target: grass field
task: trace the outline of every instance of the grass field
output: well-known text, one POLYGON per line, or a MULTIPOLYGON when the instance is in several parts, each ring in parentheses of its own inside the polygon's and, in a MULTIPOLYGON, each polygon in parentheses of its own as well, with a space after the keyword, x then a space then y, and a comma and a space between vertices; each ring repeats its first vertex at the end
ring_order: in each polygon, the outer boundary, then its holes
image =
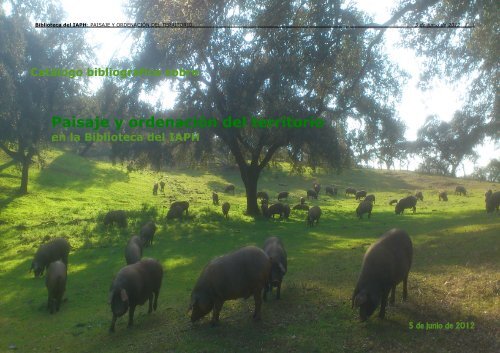
POLYGON ((316 179, 323 185, 319 199, 308 203, 320 205, 323 213, 318 226, 306 228, 304 211, 293 211, 288 221, 255 219, 243 215, 246 204, 243 185, 237 171, 200 170, 192 169, 166 171, 161 173, 146 171, 127 173, 124 167, 82 158, 68 152, 52 151, 44 169, 31 168, 29 195, 18 197, 19 171, 4 157, 0 157, 0 352, 65 352, 498 352, 500 311, 500 215, 485 213, 484 192, 489 188, 499 190, 500 185, 404 172, 369 170, 344 171, 341 175, 319 174, 291 175, 284 169, 266 169, 259 182, 259 190, 266 190, 274 200, 278 191, 290 190, 290 204, 295 204, 316 179), (284 278, 281 300, 272 299, 264 303, 261 323, 252 322, 253 299, 226 302, 221 313, 221 325, 211 328, 208 316, 193 326, 186 312, 192 288, 203 267, 210 259, 245 245, 260 245, 271 234, 283 238, 288 254, 288 272, 284 278), (409 279, 409 301, 401 303, 401 286, 397 288, 396 306, 388 308, 385 321, 374 316, 362 324, 350 301, 365 251, 381 234, 394 226, 407 230, 414 243, 414 260, 409 279), (159 259, 165 270, 158 310, 148 316, 147 306, 137 307, 133 329, 126 329, 126 316, 118 320, 115 334, 108 334, 111 314, 107 299, 112 277, 125 264, 124 248, 128 238, 137 233, 141 225, 153 217, 158 226, 153 246, 145 249, 144 256, 159 259), (28 272, 33 255, 41 243, 55 236, 66 236, 71 244, 66 300, 57 314, 50 315, 46 308, 46 291, 44 280, 28 272), (354 213, 357 203, 353 197, 328 197, 324 193, 324 185, 363 188, 377 196, 372 218, 358 220, 354 213), (423 190, 425 200, 417 203, 417 212, 396 216, 389 200, 402 197, 417 190, 423 190), (164 221, 167 206, 174 200, 190 200, 190 217, 182 221, 164 221), (223 219, 220 208, 212 205, 211 190, 221 191, 226 183, 236 184, 236 196, 219 193, 220 199, 231 203, 230 220, 223 219), (102 216, 110 209, 124 209, 129 213, 128 227, 105 229, 102 224, 102 216), (451 323, 452 329, 409 329, 418 323, 451 323), (152 184, 162 176, 166 179, 166 193, 152 196, 152 184), (454 196, 453 191, 459 183, 469 190, 469 196, 454 196), (448 190, 449 202, 438 202, 438 190, 448 190), (456 329, 457 321, 470 328, 456 329))

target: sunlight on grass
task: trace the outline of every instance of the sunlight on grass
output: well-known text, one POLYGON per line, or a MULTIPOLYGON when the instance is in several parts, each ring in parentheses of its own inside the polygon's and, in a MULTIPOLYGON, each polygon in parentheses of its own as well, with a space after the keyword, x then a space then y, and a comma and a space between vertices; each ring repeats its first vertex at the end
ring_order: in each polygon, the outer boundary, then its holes
POLYGON ((175 268, 178 267, 190 265, 193 261, 195 259, 191 258, 177 258, 175 259, 170 259, 162 261, 163 265, 170 270, 175 268))
MULTIPOLYGON (((292 211, 289 220, 254 218, 245 215, 246 197, 238 170, 179 170, 127 172, 124 166, 86 159, 67 151, 49 151, 45 169, 31 168, 28 196, 0 198, 0 313, 0 350, 5 349, 6 337, 23 351, 54 351, 54 346, 65 352, 100 352, 147 351, 217 352, 223 347, 246 347, 244 351, 252 352, 256 341, 266 351, 328 351, 333 347, 345 347, 345 351, 362 352, 412 346, 417 353, 430 351, 429 337, 452 349, 464 336, 434 332, 421 335, 408 331, 408 320, 435 321, 467 319, 476 321, 480 328, 476 339, 480 347, 492 342, 495 324, 500 318, 498 244, 499 216, 484 213, 484 190, 491 187, 488 183, 403 172, 371 170, 346 170, 339 174, 308 170, 302 175, 290 174, 290 166, 285 164, 263 170, 258 189, 267 191, 273 204, 279 191, 290 191, 290 198, 284 202, 294 206, 316 180, 323 185, 319 200, 307 200, 308 205, 319 205, 323 212, 318 225, 307 228, 305 211, 292 211), (186 312, 190 293, 202 269, 211 259, 249 244, 261 246, 268 236, 281 236, 288 252, 288 271, 284 279, 281 301, 272 297, 263 306, 263 321, 257 324, 252 321, 253 299, 225 302, 221 315, 222 326, 212 329, 205 318, 199 325, 190 325, 186 312), (352 310, 350 300, 366 249, 382 234, 393 227, 407 229, 414 243, 414 259, 409 281, 409 301, 401 304, 401 287, 397 291, 397 306, 388 308, 387 320, 372 319, 361 325, 357 320, 358 311, 352 310), (158 227, 152 246, 144 249, 143 256, 159 259, 166 269, 158 310, 147 316, 147 304, 137 309, 135 328, 126 330, 126 317, 120 319, 115 337, 107 334, 110 312, 107 297, 112 278, 125 264, 124 254, 125 244, 148 220, 154 220, 158 227), (51 316, 46 309, 47 292, 43 278, 35 279, 27 270, 39 245, 56 236, 68 237, 71 247, 66 300, 60 312, 51 316), (358 203, 352 196, 346 198, 343 191, 348 185, 363 188, 376 195, 372 218, 359 220, 354 213, 358 203), (396 216, 388 201, 412 194, 417 190, 424 191, 424 201, 417 202, 417 212, 396 216), (189 215, 182 220, 164 220, 169 205, 176 200, 189 200, 189 215), (125 209, 128 219, 126 228, 103 226, 103 218, 108 210, 125 209), (230 202, 229 220, 224 218, 220 206, 212 205, 212 191, 219 191, 220 203, 230 202), (166 180, 165 192, 152 196, 152 185, 161 178, 166 180), (470 194, 465 197, 455 196, 453 192, 457 183, 465 184, 470 194), (323 193, 326 185, 337 185, 340 195, 331 198, 323 193), (223 193, 223 187, 231 182, 237 187, 235 195, 223 193), (437 192, 448 190, 448 203, 438 201, 437 192)), ((15 177, 0 178, 0 190, 15 190, 20 172, 11 165, 1 172, 15 177)))
MULTIPOLYGON (((18 259, 4 260, 3 258, 1 262, 2 266, 2 272, 8 272, 13 270, 18 267, 22 267, 25 263, 27 259, 23 259, 17 258, 18 259)), ((26 271, 26 273, 29 269, 31 264, 31 260, 32 258, 30 256, 28 268, 27 266, 26 271)))

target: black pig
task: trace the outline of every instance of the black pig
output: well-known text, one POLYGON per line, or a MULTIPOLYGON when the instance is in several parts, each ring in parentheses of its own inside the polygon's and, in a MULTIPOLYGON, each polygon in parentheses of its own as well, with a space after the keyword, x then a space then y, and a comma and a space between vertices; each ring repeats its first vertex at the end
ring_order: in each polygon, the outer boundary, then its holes
POLYGON ((33 270, 35 277, 43 276, 44 271, 49 265, 53 261, 61 260, 67 267, 68 263, 68 255, 70 250, 70 246, 67 240, 63 238, 55 238, 46 243, 41 245, 37 251, 32 262, 31 266, 30 271, 33 270))
POLYGON ((52 315, 55 311, 59 311, 60 307, 66 287, 67 273, 67 267, 62 261, 58 260, 50 263, 47 270, 46 280, 45 282, 48 292, 48 301, 47 305, 49 310, 52 315))
POLYGON ((125 249, 125 257, 127 265, 129 265, 137 262, 141 260, 142 254, 142 249, 143 243, 140 237, 136 236, 132 236, 129 240, 125 249))
POLYGON ((391 292, 390 304, 394 304, 395 300, 395 287, 403 280, 403 300, 407 300, 407 284, 408 274, 412 263, 413 249, 411 239, 406 231, 399 229, 392 229, 387 232, 377 241, 371 245, 364 256, 360 275, 352 296, 352 307, 360 307, 360 320, 364 321, 373 314, 376 308, 380 305, 379 317, 384 319, 389 292, 391 292))
POLYGON ((112 210, 114 211, 110 211, 105 215, 104 220, 104 226, 108 226, 115 223, 119 225, 118 226, 122 227, 126 227, 127 225, 127 218, 126 214, 124 210, 112 210))
POLYGON ((129 315, 128 328, 133 325, 134 312, 137 305, 143 305, 148 299, 149 303, 148 314, 157 309, 157 301, 162 282, 163 274, 163 269, 161 265, 157 260, 151 259, 142 259, 141 261, 124 267, 120 270, 114 279, 110 288, 109 297, 109 302, 113 315, 111 325, 109 331, 114 332, 117 318, 122 316, 129 310, 129 315))
POLYGON ((395 207, 395 214, 403 214, 405 209, 409 208, 413 209, 413 213, 417 212, 416 211, 417 198, 415 196, 411 195, 399 200, 395 207))
POLYGON ((266 301, 267 292, 271 292, 273 287, 276 287, 277 289, 276 299, 280 299, 281 284, 284 276, 287 271, 287 254, 284 248, 284 246, 280 238, 276 237, 270 237, 266 239, 264 244, 263 249, 270 259, 271 259, 272 265, 269 283, 264 290, 264 295, 263 297, 266 301))
POLYGON ((155 224, 153 221, 149 221, 141 227, 140 233, 139 235, 141 239, 141 243, 145 246, 143 247, 149 247, 147 246, 152 245, 154 235, 157 229, 155 224))
POLYGON ((231 299, 246 298, 253 295, 255 303, 254 320, 261 320, 262 291, 268 283, 272 265, 270 259, 263 250, 254 246, 248 246, 217 258, 209 262, 203 270, 195 285, 191 295, 191 300, 189 310, 191 310, 191 321, 195 322, 213 310, 211 324, 216 325, 219 320, 219 315, 224 302, 231 299))

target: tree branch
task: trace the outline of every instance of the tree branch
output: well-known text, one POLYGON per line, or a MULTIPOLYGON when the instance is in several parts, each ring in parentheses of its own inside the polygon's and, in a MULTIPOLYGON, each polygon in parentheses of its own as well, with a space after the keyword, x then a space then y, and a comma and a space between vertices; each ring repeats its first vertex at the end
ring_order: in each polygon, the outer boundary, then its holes
POLYGON ((4 143, 0 143, 0 149, 1 149, 10 157, 14 160, 18 161, 20 160, 19 156, 19 152, 12 151, 5 146, 4 143))
MULTIPOLYGON (((381 26, 391 26, 407 13, 413 11, 421 11, 436 4, 439 1, 435 0, 422 0, 405 6, 395 13, 392 18, 386 22, 381 26)), ((366 50, 367 54, 366 60, 354 81, 351 87, 346 90, 347 94, 355 90, 355 89, 360 83, 361 78, 365 76, 368 65, 371 61, 372 57, 372 51, 373 47, 381 41, 383 35, 388 28, 380 28, 379 32, 376 36, 368 46, 366 50)))
POLYGON ((284 144, 279 142, 274 144, 268 149, 268 150, 265 156, 259 165, 259 168, 262 169, 266 166, 274 154, 279 148, 284 146, 284 144))

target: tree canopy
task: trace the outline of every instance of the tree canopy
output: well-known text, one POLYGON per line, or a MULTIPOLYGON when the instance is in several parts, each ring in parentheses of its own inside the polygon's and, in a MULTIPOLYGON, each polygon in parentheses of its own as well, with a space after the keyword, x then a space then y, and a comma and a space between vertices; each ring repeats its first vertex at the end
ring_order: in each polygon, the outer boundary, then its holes
MULTIPOLYGON (((201 75, 172 78, 150 77, 116 83, 107 80, 99 92, 90 97, 77 79, 33 77, 28 73, 31 67, 81 67, 92 52, 82 36, 82 30, 42 31, 28 25, 34 21, 61 22, 62 8, 53 2, 11 0, 12 13, 8 16, 0 11, 1 28, 0 69, 0 148, 22 166, 21 192, 27 192, 28 168, 48 140, 50 114, 55 111, 71 113, 69 106, 91 113, 149 117, 152 113, 176 118, 199 117, 217 118, 217 128, 199 129, 200 141, 183 147, 147 142, 111 145, 111 158, 115 160, 147 158, 157 169, 181 157, 193 161, 233 158, 238 165, 247 194, 247 214, 258 215, 256 195, 260 173, 275 157, 286 158, 299 170, 305 166, 327 165, 338 170, 354 161, 378 159, 389 168, 408 153, 419 153, 425 158, 422 168, 455 175, 457 167, 466 158, 475 159, 474 148, 487 136, 498 139, 498 58, 499 3, 494 1, 452 1, 421 0, 396 4, 386 26, 402 23, 443 23, 476 24, 476 29, 411 29, 404 35, 404 44, 416 49, 427 60, 421 80, 422 87, 428 87, 435 77, 445 77, 452 83, 467 77, 471 83, 463 106, 450 122, 442 122, 432 116, 421 129, 416 143, 404 141, 405 127, 395 110, 406 75, 389 60, 383 49, 385 28, 328 28, 333 25, 356 26, 374 24, 371 18, 346 1, 328 0, 312 3, 272 0, 263 4, 253 0, 218 0, 210 3, 193 0, 169 3, 159 0, 132 0, 128 8, 130 19, 136 22, 192 22, 196 28, 165 28, 131 32, 137 41, 130 58, 112 63, 120 66, 153 69, 197 69, 201 75), (169 112, 150 105, 139 98, 166 81, 178 94, 176 104, 169 112), (325 125, 321 127, 255 127, 250 123, 252 116, 268 121, 284 117, 291 119, 292 125, 303 119, 319 118, 325 125), (247 119, 247 126, 227 128, 221 122, 228 117, 247 119), (348 122, 358 121, 363 129, 353 132, 348 122)), ((80 152, 85 153, 93 144, 88 142, 80 152)))
POLYGON ((79 92, 79 85, 74 79, 68 78, 33 77, 30 72, 31 68, 70 67, 82 61, 86 45, 80 34, 73 30, 40 32, 31 25, 33 19, 57 20, 57 16, 61 11, 55 3, 38 1, 22 2, 12 1, 12 13, 9 17, 0 12, 0 43, 0 92, 0 148, 10 157, 22 166, 22 175, 20 189, 21 194, 27 192, 29 166, 40 152, 40 147, 46 142, 50 127, 50 116, 58 107, 62 107, 68 97, 79 92))
POLYGON ((480 118, 467 116, 464 112, 458 111, 450 122, 441 121, 434 116, 428 117, 425 124, 418 132, 417 148, 426 161, 424 164, 432 165, 445 174, 456 175, 456 171, 461 162, 467 157, 472 158, 477 156, 473 149, 477 144, 477 141, 482 141, 486 132, 480 118))
MULTIPOLYGON (((226 117, 256 116, 270 118, 289 115, 293 118, 318 117, 326 121, 325 128, 222 128, 221 124, 211 131, 229 148, 238 165, 246 188, 248 214, 257 214, 256 192, 259 174, 279 149, 286 149, 294 161, 306 161, 312 165, 325 161, 339 169, 349 160, 347 133, 347 116, 364 121, 376 137, 381 135, 383 127, 394 123, 393 108, 398 96, 402 73, 388 61, 380 49, 383 31, 360 29, 340 30, 336 29, 194 28, 188 29, 151 30, 140 34, 136 66, 167 69, 179 67, 200 70, 201 76, 184 78, 176 87, 179 97, 176 107, 187 115, 202 115, 222 119, 226 117)), ((161 0, 136 1, 131 8, 134 19, 148 22, 183 21, 201 25, 287 25, 316 26, 336 24, 349 24, 356 25, 369 23, 370 19, 350 5, 337 1, 327 1, 311 4, 296 2, 269 1, 264 5, 255 1, 217 1, 209 5, 198 1, 189 1, 165 5, 161 0)), ((151 78, 147 84, 149 90, 159 81, 151 78)), ((402 16, 402 12, 395 15, 391 22, 402 16)), ((206 144, 212 143, 214 139, 206 139, 206 144)))
MULTIPOLYGON (((420 12, 408 12, 404 18, 411 23, 456 23, 462 25, 475 25, 475 28, 451 28, 444 30, 427 29, 423 28, 412 32, 405 36, 404 43, 408 46, 414 48, 425 60, 425 65, 421 77, 421 86, 426 89, 431 87, 433 79, 437 77, 446 79, 451 83, 458 82, 463 79, 470 81, 460 114, 465 117, 477 119, 485 129, 486 134, 496 139, 500 138, 500 127, 499 114, 500 110, 499 95, 499 71, 500 43, 497 38, 500 30, 500 3, 494 0, 452 1, 439 1, 429 0, 420 12)), ((477 140, 476 145, 483 141, 477 140)))

